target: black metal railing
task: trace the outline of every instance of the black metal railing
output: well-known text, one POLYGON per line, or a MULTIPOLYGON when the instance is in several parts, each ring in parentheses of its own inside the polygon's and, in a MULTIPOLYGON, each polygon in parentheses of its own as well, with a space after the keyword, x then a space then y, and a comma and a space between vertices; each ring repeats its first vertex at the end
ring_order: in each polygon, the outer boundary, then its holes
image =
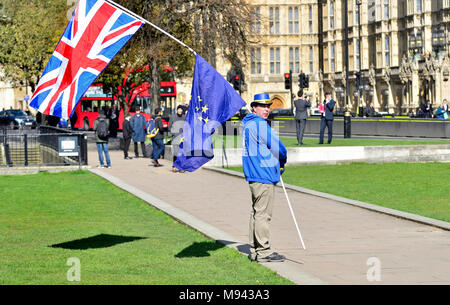
POLYGON ((35 130, 16 130, 8 128, 2 128, 0 131, 0 166, 6 166, 10 167, 15 166, 45 166, 88 165, 87 152, 87 136, 83 133, 75 132, 47 126, 43 126, 35 130), (70 150, 62 150, 61 144, 70 142, 64 140, 72 140, 70 150))

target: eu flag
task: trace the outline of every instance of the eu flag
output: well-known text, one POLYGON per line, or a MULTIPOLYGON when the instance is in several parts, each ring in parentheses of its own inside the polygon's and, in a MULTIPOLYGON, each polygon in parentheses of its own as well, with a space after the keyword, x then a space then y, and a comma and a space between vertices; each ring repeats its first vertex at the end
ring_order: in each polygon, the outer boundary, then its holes
POLYGON ((212 141, 211 136, 214 132, 216 128, 225 122, 240 109, 246 104, 242 98, 220 74, 206 61, 200 56, 196 54, 193 82, 191 94, 191 99, 183 129, 183 135, 176 160, 173 166, 181 170, 185 170, 190 172, 194 171, 209 161, 214 157, 212 141))

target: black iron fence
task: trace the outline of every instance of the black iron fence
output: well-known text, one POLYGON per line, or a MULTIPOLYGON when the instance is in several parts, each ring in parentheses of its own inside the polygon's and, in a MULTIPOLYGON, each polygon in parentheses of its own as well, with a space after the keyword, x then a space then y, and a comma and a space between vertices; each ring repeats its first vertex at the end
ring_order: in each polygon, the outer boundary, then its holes
POLYGON ((8 128, 4 128, 0 129, 0 166, 16 167, 29 166, 54 166, 77 165, 79 166, 88 164, 87 153, 87 137, 85 134, 57 128, 45 126, 42 126, 35 130, 15 130, 8 128))

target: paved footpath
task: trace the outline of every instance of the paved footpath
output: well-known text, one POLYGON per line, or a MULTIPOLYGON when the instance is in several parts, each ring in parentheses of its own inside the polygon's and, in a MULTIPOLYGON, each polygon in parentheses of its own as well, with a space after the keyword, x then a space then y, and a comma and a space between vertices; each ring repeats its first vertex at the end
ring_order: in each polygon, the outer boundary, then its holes
MULTIPOLYGON (((277 188, 274 210, 271 226, 272 249, 287 256, 285 263, 265 263, 266 266, 299 284, 450 284, 450 231, 349 205, 333 200, 288 190, 288 194, 306 246, 306 251, 302 249, 282 188, 277 188)), ((112 169, 96 169, 98 157, 96 151, 91 151, 89 156, 92 172, 96 173, 127 190, 213 238, 236 248, 243 253, 248 253, 248 225, 251 201, 248 185, 243 179, 205 169, 200 169, 193 173, 171 173, 171 163, 162 159, 163 167, 155 168, 149 165, 151 160, 142 158, 124 161, 122 151, 111 151, 112 169)))

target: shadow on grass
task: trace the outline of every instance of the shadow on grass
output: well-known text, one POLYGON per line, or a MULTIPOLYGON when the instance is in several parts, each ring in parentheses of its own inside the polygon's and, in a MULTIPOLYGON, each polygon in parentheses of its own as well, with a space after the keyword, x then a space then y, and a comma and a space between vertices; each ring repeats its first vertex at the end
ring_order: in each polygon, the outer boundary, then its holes
POLYGON ((175 255, 175 257, 179 258, 194 257, 205 257, 210 256, 210 251, 214 251, 222 248, 226 246, 225 245, 215 242, 194 242, 193 244, 182 250, 182 251, 175 255))
POLYGON ((91 237, 75 240, 57 244, 52 245, 49 247, 55 248, 59 248, 75 250, 83 250, 90 249, 105 248, 113 246, 118 244, 135 241, 135 240, 146 239, 147 237, 124 236, 104 234, 100 234, 91 237))

